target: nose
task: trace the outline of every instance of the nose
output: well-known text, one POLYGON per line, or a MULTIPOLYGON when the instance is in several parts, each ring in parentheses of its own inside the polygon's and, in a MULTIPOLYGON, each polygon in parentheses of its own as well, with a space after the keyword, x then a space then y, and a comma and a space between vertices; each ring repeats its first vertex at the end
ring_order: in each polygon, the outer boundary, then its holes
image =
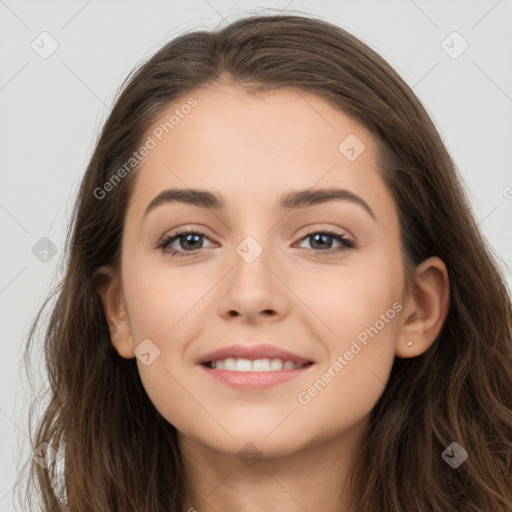
MULTIPOLYGON (((237 253, 233 259, 233 264, 221 286, 221 296, 218 304, 219 314, 227 319, 238 317, 247 322, 281 320, 288 315, 290 306, 290 291, 286 284, 287 277, 278 262, 277 258, 273 258, 270 250, 263 249, 255 259, 246 257, 243 244, 237 248, 237 253)), ((249 252, 255 249, 249 245, 249 252)))

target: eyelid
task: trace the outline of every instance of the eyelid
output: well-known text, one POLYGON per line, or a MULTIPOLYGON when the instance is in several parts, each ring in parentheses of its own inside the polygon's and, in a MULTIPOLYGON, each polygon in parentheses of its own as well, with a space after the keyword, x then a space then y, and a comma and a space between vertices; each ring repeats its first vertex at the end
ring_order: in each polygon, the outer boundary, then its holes
POLYGON ((316 224, 309 225, 301 229, 300 232, 301 233, 300 238, 302 238, 314 232, 329 231, 339 236, 343 236, 348 239, 350 239, 356 243, 357 239, 349 230, 331 224, 323 223, 314 223, 316 224))
POLYGON ((211 235, 207 234, 212 232, 211 230, 204 226, 200 224, 186 224, 186 225, 174 228, 170 230, 166 230, 160 238, 160 240, 175 236, 179 233, 186 232, 196 232, 210 238, 211 235))

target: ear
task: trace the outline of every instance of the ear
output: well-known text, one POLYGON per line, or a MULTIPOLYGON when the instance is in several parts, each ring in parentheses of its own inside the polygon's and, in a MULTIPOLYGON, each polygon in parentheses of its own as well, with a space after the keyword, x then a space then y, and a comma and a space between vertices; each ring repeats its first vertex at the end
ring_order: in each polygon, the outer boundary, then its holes
POLYGON ((121 357, 128 358, 135 358, 133 338, 131 332, 131 328, 125 306, 120 278, 114 268, 110 266, 102 266, 95 273, 96 287, 102 301, 105 315, 108 325, 110 333, 111 341, 121 357))
POLYGON ((449 281, 447 269, 443 261, 437 257, 431 257, 420 264, 416 269, 412 284, 407 291, 396 343, 395 354, 399 357, 405 358, 418 356, 427 350, 434 342, 440 333, 447 315, 449 304, 449 281))

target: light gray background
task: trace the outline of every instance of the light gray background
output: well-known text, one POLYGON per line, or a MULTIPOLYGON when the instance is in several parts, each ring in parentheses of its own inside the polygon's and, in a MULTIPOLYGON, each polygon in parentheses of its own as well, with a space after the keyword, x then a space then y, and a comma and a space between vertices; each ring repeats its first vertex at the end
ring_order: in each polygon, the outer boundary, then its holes
MULTIPOLYGON (((19 465, 31 455, 26 416, 29 390, 20 370, 20 359, 31 320, 55 280, 60 276, 59 265, 73 199, 100 127, 107 117, 115 93, 128 72, 143 58, 153 54, 167 39, 195 28, 212 28, 224 18, 227 22, 256 10, 269 8, 316 14, 350 31, 379 52, 413 88, 430 113, 457 164, 465 182, 482 229, 499 258, 510 286, 512 253, 510 230, 512 215, 512 0, 452 1, 402 0, 388 1, 311 1, 289 0, 269 2, 214 0, 160 1, 38 1, 0 0, 0 167, 1 173, 0 206, 1 245, 0 258, 0 339, 2 350, 0 369, 0 511, 13 510, 11 491, 19 465), (47 60, 40 57, 30 45, 45 30, 58 42, 58 48, 47 60), (465 53, 454 59, 441 47, 444 40, 455 30, 470 44, 465 53), (57 255, 44 264, 32 252, 33 245, 46 236, 57 246, 57 255)), ((461 40, 447 39, 454 52, 461 48, 461 40)), ((38 371, 44 378, 42 363, 38 371)))

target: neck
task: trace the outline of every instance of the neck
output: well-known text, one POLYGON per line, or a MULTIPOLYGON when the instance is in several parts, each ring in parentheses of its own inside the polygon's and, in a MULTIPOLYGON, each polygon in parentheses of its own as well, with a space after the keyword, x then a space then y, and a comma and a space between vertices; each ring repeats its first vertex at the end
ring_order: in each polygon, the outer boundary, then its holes
MULTIPOLYGON (((232 453, 220 452, 179 433, 178 438, 184 464, 186 483, 185 496, 182 507, 182 512, 223 512, 228 509, 240 512, 255 512, 263 510, 270 512, 301 512, 315 510, 326 512, 354 512, 348 505, 351 497, 349 478, 356 458, 360 451, 369 418, 368 417, 351 429, 331 438, 314 442, 287 455, 274 456, 270 453, 257 452, 247 457, 238 449, 232 453)), ((246 451, 253 445, 246 445, 246 451)))

